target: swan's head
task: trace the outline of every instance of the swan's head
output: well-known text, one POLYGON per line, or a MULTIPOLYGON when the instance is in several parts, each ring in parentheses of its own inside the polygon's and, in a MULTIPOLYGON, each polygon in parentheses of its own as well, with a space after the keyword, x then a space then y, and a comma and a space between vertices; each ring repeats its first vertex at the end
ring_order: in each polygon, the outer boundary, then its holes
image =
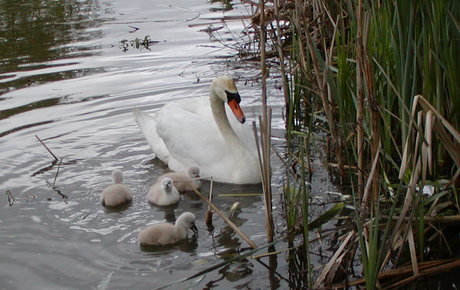
POLYGON ((188 171, 188 178, 198 178, 200 177, 199 173, 200 175, 200 170, 198 166, 191 166, 188 171))
POLYGON ((123 182, 123 175, 122 171, 118 170, 114 170, 112 173, 112 178, 113 184, 118 184, 123 182))
POLYGON ((196 235, 198 232, 198 230, 195 224, 195 222, 196 218, 194 214, 189 212, 186 212, 182 214, 181 215, 177 220, 176 224, 182 225, 183 226, 188 229, 192 229, 192 230, 196 235))
POLYGON ((173 186, 173 181, 169 178, 163 178, 161 181, 161 188, 166 191, 169 192, 172 190, 173 186))
POLYGON ((226 102, 239 122, 244 124, 245 120, 245 116, 240 107, 241 98, 238 92, 234 82, 230 77, 226 76, 221 76, 213 80, 211 84, 211 97, 213 93, 225 102, 226 102))

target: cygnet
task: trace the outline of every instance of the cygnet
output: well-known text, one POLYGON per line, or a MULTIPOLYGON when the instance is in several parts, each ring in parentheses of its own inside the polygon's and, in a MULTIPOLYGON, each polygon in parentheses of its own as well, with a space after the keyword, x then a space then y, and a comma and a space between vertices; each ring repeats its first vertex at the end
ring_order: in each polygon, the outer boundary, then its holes
POLYGON ((170 172, 163 175, 158 178, 157 183, 166 177, 172 179, 175 187, 180 192, 192 191, 194 189, 199 189, 201 186, 201 182, 198 178, 200 177, 200 170, 198 166, 191 166, 186 174, 181 172, 170 172))
POLYGON ((189 212, 184 212, 186 213, 181 214, 174 225, 166 222, 162 223, 158 223, 147 227, 141 230, 138 235, 139 240, 141 245, 166 245, 175 243, 179 241, 188 237, 188 229, 192 229, 193 232, 197 234, 198 230, 195 225, 195 221, 196 219, 195 215, 189 212))
POLYGON ((112 173, 112 178, 113 184, 104 189, 101 194, 100 198, 102 205, 107 206, 116 206, 132 201, 132 195, 131 191, 127 185, 123 184, 123 175, 122 171, 118 170, 114 170, 112 173))
POLYGON ((148 200, 153 203, 158 205, 165 206, 174 204, 178 202, 180 198, 180 195, 176 188, 174 187, 173 182, 170 178, 164 178, 160 181, 151 186, 147 195, 148 200))

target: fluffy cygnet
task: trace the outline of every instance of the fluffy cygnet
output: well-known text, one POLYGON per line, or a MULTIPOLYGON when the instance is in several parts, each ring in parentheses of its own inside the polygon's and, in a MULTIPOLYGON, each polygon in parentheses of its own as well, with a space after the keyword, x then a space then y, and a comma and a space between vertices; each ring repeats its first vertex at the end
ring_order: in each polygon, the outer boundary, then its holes
POLYGON ((138 235, 139 240, 141 245, 166 245, 175 243, 179 241, 188 237, 188 229, 192 229, 193 233, 198 233, 198 229, 196 228, 195 223, 196 218, 195 215, 189 212, 184 212, 186 213, 181 214, 174 225, 170 223, 165 222, 152 225, 145 228, 140 231, 138 235))
POLYGON ((170 172, 163 175, 158 178, 157 183, 161 181, 164 178, 169 178, 173 180, 174 185, 179 192, 191 191, 194 189, 199 189, 201 186, 201 182, 198 178, 200 177, 200 170, 198 166, 191 166, 186 174, 181 172, 170 172))
POLYGON ((177 203, 180 199, 180 195, 176 188, 174 187, 173 182, 170 178, 164 178, 160 181, 151 186, 147 195, 148 200, 153 203, 158 205, 165 206, 177 203))
POLYGON ((114 170, 112 173, 112 178, 113 184, 104 189, 102 193, 100 198, 102 205, 107 206, 117 206, 123 204, 132 200, 132 195, 131 191, 127 185, 123 184, 123 175, 122 171, 118 170, 114 170))

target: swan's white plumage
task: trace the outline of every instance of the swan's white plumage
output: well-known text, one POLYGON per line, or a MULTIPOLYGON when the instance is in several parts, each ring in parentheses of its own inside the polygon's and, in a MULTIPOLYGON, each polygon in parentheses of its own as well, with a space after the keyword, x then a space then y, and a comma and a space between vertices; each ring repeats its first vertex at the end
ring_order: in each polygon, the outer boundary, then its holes
POLYGON ((164 178, 157 182, 151 186, 147 194, 147 197, 149 201, 155 204, 163 206, 171 205, 177 203, 180 199, 180 195, 176 188, 174 187, 173 182, 170 178, 164 178))
POLYGON ((174 171, 185 172, 190 166, 195 165, 200 166, 201 176, 212 176, 215 181, 240 184, 251 183, 257 183, 261 182, 260 168, 256 154, 256 150, 253 132, 248 125, 239 123, 232 113, 227 113, 223 103, 227 101, 226 91, 237 95, 236 87, 229 77, 224 76, 215 79, 211 85, 210 97, 189 98, 170 103, 166 105, 156 112, 155 118, 136 109, 133 110, 135 119, 154 153, 174 171))
POLYGON ((191 229, 195 232, 199 232, 198 231, 195 225, 195 215, 189 212, 184 212, 186 213, 181 214, 174 225, 170 223, 160 223, 149 226, 141 230, 138 235, 139 240, 140 244, 147 245, 166 245, 175 243, 183 239, 187 238, 188 234, 188 229, 191 229))
POLYGON ((101 203, 106 206, 116 206, 132 201, 132 193, 130 189, 127 185, 123 184, 123 176, 122 171, 118 170, 114 170, 112 173, 112 178, 113 184, 104 189, 101 194, 100 199, 101 203))

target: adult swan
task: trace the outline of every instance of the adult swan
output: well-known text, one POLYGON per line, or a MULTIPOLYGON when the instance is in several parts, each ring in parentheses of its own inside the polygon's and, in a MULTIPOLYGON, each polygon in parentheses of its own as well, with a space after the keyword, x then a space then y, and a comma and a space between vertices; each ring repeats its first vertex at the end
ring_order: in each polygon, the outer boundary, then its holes
POLYGON ((212 176, 214 181, 239 184, 252 184, 261 182, 260 166, 258 161, 253 133, 249 126, 245 124, 245 117, 239 105, 241 99, 233 80, 227 76, 222 76, 217 78, 211 83, 209 100, 204 97, 183 99, 166 105, 156 112, 155 118, 137 109, 133 110, 135 119, 151 148, 158 158, 167 164, 171 170, 179 172, 186 172, 190 166, 195 165, 200 166, 201 176, 212 176), (227 103, 236 118, 228 119, 224 103, 227 103))

